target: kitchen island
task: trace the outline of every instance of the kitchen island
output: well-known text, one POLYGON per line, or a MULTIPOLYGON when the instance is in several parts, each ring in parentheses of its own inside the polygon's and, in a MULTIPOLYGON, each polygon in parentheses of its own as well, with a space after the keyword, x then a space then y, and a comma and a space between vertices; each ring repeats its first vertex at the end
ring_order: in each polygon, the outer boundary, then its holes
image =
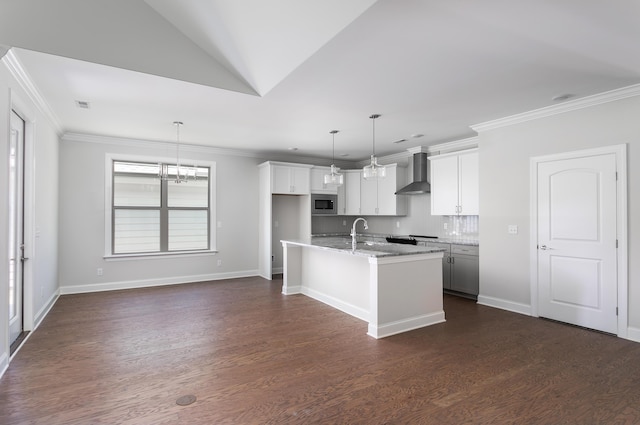
POLYGON ((354 251, 350 237, 313 237, 307 241, 283 240, 283 295, 304 294, 369 323, 367 334, 375 338, 381 338, 445 321, 442 290, 442 264, 443 252, 442 248, 367 241, 359 241, 354 251))

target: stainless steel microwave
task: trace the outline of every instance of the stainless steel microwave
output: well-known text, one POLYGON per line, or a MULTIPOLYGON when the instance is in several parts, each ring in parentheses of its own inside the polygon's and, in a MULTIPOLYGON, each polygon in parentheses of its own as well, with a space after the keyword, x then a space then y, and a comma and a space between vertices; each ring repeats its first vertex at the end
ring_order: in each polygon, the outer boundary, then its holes
POLYGON ((311 194, 311 213, 314 215, 333 215, 337 214, 337 195, 327 194, 311 194))

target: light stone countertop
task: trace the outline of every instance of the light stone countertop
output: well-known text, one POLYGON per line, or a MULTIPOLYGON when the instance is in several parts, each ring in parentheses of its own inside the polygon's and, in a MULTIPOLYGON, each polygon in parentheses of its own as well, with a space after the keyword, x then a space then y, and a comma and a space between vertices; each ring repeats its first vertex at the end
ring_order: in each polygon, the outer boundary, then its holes
POLYGON ((291 244, 347 253, 354 255, 370 257, 382 257, 425 254, 439 252, 443 252, 445 248, 434 247, 419 245, 412 245, 383 242, 375 239, 367 239, 368 234, 357 236, 357 246, 355 251, 352 251, 352 242, 350 236, 315 236, 308 240, 286 240, 280 241, 291 244))
MULTIPOLYGON (((472 238, 441 237, 435 238, 425 238, 417 236, 411 236, 419 242, 425 242, 447 244, 453 244, 473 246, 479 246, 479 240, 472 238)), ((358 233, 357 237, 358 241, 369 240, 377 242, 386 242, 386 237, 405 238, 410 238, 410 235, 396 235, 386 234, 364 233, 358 233)), ((329 237, 339 237, 351 239, 350 235, 345 233, 330 233, 328 234, 318 234, 312 235, 312 238, 329 237)))

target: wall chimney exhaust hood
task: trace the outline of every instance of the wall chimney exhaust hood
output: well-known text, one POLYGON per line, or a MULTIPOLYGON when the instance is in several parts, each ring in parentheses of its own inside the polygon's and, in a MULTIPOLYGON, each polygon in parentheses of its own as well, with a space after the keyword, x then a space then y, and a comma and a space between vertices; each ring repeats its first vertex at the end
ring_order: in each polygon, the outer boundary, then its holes
POLYGON ((428 164, 427 153, 423 152, 418 152, 413 154, 413 182, 394 193, 397 195, 410 195, 430 193, 429 173, 428 164))

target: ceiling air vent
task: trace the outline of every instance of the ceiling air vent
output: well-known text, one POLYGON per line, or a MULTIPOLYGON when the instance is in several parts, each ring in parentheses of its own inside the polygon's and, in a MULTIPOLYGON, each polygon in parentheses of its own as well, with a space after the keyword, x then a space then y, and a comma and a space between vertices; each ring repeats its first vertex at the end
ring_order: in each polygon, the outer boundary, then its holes
POLYGON ((76 100, 76 106, 79 108, 85 109, 89 109, 90 107, 90 106, 89 102, 85 101, 82 101, 76 100))

